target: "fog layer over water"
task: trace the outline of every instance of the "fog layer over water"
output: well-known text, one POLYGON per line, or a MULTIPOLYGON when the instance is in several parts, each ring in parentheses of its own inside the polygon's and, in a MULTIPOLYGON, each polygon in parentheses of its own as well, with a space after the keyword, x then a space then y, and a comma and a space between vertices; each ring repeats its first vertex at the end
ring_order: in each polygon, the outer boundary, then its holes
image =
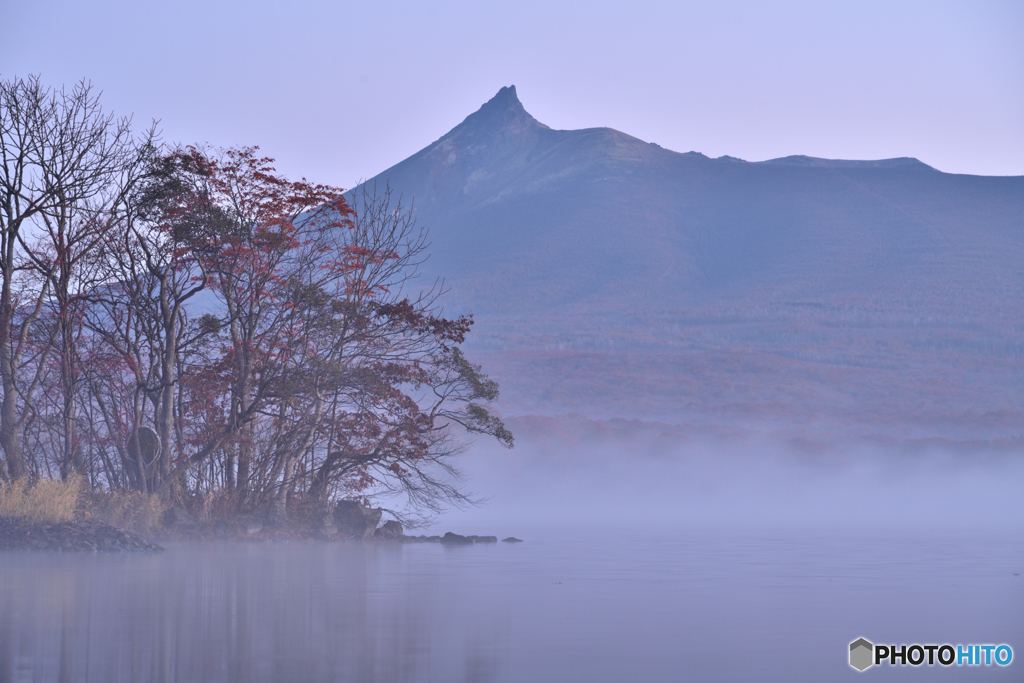
POLYGON ((448 547, 436 544, 234 542, 172 545, 160 556, 0 552, 0 682, 49 680, 68 681, 765 681, 902 680, 913 674, 951 681, 1019 680, 1024 653, 1024 546, 1019 443, 839 442, 783 434, 763 435, 566 419, 556 425, 517 420, 518 446, 512 451, 476 447, 462 458, 474 491, 491 496, 485 506, 449 513, 432 530, 519 536, 525 543, 448 547), (1017 655, 1010 667, 877 667, 861 675, 847 665, 848 644, 860 636, 876 643, 1008 643, 1017 655))
POLYGON ((488 499, 482 507, 447 514, 437 528, 468 524, 467 533, 483 533, 489 523, 514 532, 516 525, 707 529, 712 528, 946 529, 987 530, 1013 528, 1017 539, 1024 527, 1024 440, 958 442, 942 439, 846 438, 785 432, 765 433, 624 421, 597 422, 578 417, 528 418, 508 420, 517 435, 517 447, 510 451, 478 443, 460 461, 471 489, 488 499))

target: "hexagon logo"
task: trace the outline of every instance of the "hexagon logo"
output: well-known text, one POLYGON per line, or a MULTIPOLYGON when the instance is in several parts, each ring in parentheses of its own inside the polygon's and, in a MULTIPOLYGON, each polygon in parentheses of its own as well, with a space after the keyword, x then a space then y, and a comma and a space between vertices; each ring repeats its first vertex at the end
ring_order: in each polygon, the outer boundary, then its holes
POLYGON ((863 671, 873 665, 873 644, 862 637, 850 643, 849 665, 859 671, 863 671))

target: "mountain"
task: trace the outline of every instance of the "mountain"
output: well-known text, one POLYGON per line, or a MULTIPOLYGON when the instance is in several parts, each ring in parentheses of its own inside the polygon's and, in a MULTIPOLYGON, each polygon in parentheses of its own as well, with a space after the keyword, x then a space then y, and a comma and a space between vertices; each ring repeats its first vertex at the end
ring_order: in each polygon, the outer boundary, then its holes
POLYGON ((792 156, 760 162, 671 151, 609 128, 553 130, 529 115, 510 85, 437 141, 364 184, 391 188, 415 205, 417 221, 431 230, 431 257, 424 272, 446 280, 448 312, 474 312, 478 321, 471 348, 503 384, 509 410, 715 422, 725 421, 990 438, 1024 435, 1024 177, 985 177, 945 174, 913 158, 859 161, 792 156))

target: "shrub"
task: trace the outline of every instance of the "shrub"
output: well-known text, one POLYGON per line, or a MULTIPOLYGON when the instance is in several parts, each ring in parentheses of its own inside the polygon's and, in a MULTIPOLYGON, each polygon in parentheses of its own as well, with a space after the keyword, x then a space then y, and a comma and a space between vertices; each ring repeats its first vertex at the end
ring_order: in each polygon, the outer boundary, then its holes
POLYGON ((80 477, 75 476, 63 481, 45 479, 37 481, 33 486, 22 480, 4 484, 0 490, 0 517, 16 518, 23 523, 32 525, 47 524, 54 524, 73 521, 81 494, 82 482, 80 477))

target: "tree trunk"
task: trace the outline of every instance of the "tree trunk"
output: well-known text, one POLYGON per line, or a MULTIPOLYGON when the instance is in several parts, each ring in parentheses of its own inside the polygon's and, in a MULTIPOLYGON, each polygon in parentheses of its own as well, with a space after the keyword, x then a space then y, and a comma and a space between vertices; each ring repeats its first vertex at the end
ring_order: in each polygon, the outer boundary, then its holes
POLYGON ((64 481, 73 473, 86 474, 86 468, 78 437, 77 404, 75 398, 75 391, 77 383, 77 370, 75 366, 76 352, 74 341, 74 332, 70 320, 70 313, 66 304, 62 304, 60 312, 60 361, 61 383, 63 395, 62 416, 63 448, 61 466, 61 476, 64 481))
POLYGON ((11 282, 13 277, 14 237, 9 234, 6 239, 2 277, 3 281, 0 290, 0 381, 3 387, 3 398, 0 404, 0 445, 3 449, 9 477, 13 480, 19 480, 29 475, 22 448, 21 431, 17 413, 17 390, 15 377, 17 362, 12 344, 13 340, 14 311, 11 282))
POLYGON ((3 449, 7 467, 8 476, 13 480, 19 480, 28 476, 29 471, 25 460, 22 446, 21 429, 17 414, 16 389, 13 382, 8 381, 8 377, 4 376, 3 381, 4 394, 0 409, 0 445, 3 449))
POLYGON ((175 388, 174 366, 177 359, 176 338, 176 329, 168 329, 161 372, 161 385, 159 404, 156 411, 156 432, 159 437, 161 446, 155 465, 158 473, 156 477, 158 483, 170 474, 174 440, 174 410, 175 388))

